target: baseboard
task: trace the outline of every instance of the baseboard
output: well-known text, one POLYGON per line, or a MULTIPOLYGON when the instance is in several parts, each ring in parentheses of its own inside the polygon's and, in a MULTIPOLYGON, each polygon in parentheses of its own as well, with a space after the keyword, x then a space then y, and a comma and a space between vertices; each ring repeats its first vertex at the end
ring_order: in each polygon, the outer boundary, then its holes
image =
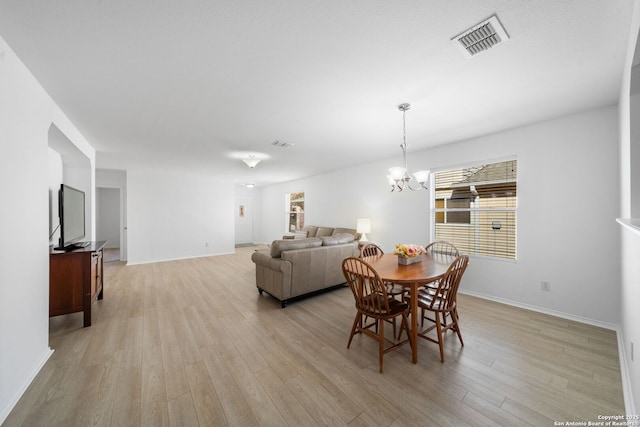
POLYGON ((619 325, 614 324, 593 319, 561 312, 540 307, 521 303, 480 293, 459 290, 459 293, 464 294, 513 306, 562 318, 606 329, 617 331, 619 330, 619 325))
POLYGON ((626 361, 627 357, 625 342, 620 325, 613 324, 579 316, 573 315, 544 308, 495 297, 479 293, 459 290, 459 293, 468 295, 517 307, 574 321, 615 331, 617 339, 619 359, 624 401, 626 414, 631 415, 637 414, 633 397, 630 375, 626 361))
POLYGON ((624 337, 621 328, 618 328, 617 333, 618 349, 620 362, 621 378, 622 380, 625 409, 627 415, 633 415, 637 414, 633 397, 633 392, 630 375, 626 361, 627 361, 627 355, 624 337))
POLYGON ((32 371, 24 379, 12 398, 1 408, 0 409, 0 425, 2 425, 20 399, 52 354, 53 354, 54 350, 48 347, 32 371))

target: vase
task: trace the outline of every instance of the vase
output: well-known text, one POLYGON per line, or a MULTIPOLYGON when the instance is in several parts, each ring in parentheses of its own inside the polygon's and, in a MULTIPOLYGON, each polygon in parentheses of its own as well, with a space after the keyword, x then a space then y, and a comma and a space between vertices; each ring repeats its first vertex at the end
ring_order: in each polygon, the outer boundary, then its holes
POLYGON ((398 264, 403 265, 408 265, 420 262, 422 261, 422 254, 419 255, 414 257, 410 257, 398 256, 398 264))

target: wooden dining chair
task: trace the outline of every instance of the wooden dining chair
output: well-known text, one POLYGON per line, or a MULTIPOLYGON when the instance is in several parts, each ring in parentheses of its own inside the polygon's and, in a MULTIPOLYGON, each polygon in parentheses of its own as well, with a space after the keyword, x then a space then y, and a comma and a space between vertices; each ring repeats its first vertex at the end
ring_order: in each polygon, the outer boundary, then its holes
POLYGON ((444 362, 444 356, 443 337, 447 330, 451 330, 455 331, 460 341, 461 345, 465 346, 460 332, 459 319, 457 312, 457 294, 461 279, 468 265, 469 258, 467 254, 457 257, 451 264, 446 272, 438 282, 437 288, 428 288, 419 290, 417 305, 421 309, 422 327, 424 327, 424 319, 433 323, 429 328, 418 330, 418 336, 430 341, 438 344, 440 350, 441 362, 444 362), (426 335, 434 329, 436 333, 436 339, 426 335), (448 316, 450 321, 446 322, 448 316))
MULTIPOLYGON (((377 245, 373 243, 370 243, 363 246, 360 250, 360 258, 371 256, 383 255, 384 251, 377 245)), ((386 282, 385 285, 387 289, 387 294, 388 294, 394 297, 398 297, 402 301, 404 296, 407 291, 404 287, 398 284, 390 283, 386 282)))
MULTIPOLYGON (((404 297, 408 294, 408 290, 401 285, 388 282, 384 282, 387 291, 387 295, 389 295, 400 300, 400 301, 404 301, 404 297)), ((360 250, 360 258, 371 256, 376 256, 383 255, 384 251, 377 245, 373 243, 369 243, 364 245, 360 250)), ((392 323, 394 336, 396 336, 397 328, 395 318, 389 320, 392 323)))
POLYGON ((373 243, 368 243, 363 245, 360 249, 360 255, 361 259, 362 257, 375 256, 384 254, 384 251, 377 244, 373 243))
POLYGON ((383 373, 383 355, 409 342, 408 311, 408 305, 404 302, 387 295, 386 287, 377 272, 364 260, 354 257, 347 257, 342 264, 342 270, 346 280, 353 294, 357 311, 351 330, 347 348, 349 348, 355 334, 362 333, 378 341, 379 363, 379 372, 383 373), (407 340, 401 341, 394 334, 393 341, 385 337, 384 328, 385 321, 397 318, 401 316, 400 336, 403 330, 407 333, 407 340), (368 319, 372 319, 371 323, 366 323, 368 319))
POLYGON ((433 256, 448 256, 454 258, 460 255, 459 251, 456 246, 451 243, 444 241, 435 241, 425 246, 425 251, 429 254, 433 256))
MULTIPOLYGON (((459 251, 455 245, 446 241, 435 241, 425 246, 426 253, 438 260, 449 263, 451 262, 460 255, 459 251)), ((437 281, 424 285, 423 290, 437 289, 439 283, 437 281)), ((457 315, 457 311, 453 314, 457 315)), ((446 323, 446 316, 445 318, 445 325, 446 323)), ((424 312, 422 314, 424 317, 424 312)))

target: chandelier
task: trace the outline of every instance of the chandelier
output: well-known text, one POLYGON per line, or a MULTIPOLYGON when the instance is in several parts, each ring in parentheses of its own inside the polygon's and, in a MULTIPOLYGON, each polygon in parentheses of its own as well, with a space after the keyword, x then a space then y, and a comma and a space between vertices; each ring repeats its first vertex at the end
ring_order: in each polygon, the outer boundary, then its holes
POLYGON ((391 186, 391 192, 395 191, 399 192, 407 188, 413 191, 424 189, 427 189, 427 183, 429 176, 429 170, 423 170, 413 173, 413 178, 409 173, 407 167, 407 150, 408 146, 406 142, 406 124, 405 119, 406 111, 410 108, 410 104, 406 103, 398 105, 398 109, 403 112, 403 143, 399 146, 402 148, 403 154, 404 167, 393 167, 388 169, 389 173, 387 176, 388 181, 391 186), (413 179, 417 182, 418 186, 415 188, 410 184, 413 179))

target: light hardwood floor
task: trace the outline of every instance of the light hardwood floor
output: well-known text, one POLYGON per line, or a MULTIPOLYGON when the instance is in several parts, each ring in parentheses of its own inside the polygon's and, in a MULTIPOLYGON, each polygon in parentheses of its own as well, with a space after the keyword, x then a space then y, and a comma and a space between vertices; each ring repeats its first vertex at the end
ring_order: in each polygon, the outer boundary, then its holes
POLYGON ((257 293, 250 253, 256 248, 237 248, 237 254, 126 267, 118 261, 105 264, 105 297, 93 305, 93 326, 83 329, 81 313, 50 319, 50 346, 56 350, 2 426, 302 426, 325 425, 375 426, 524 426, 553 426, 555 421, 598 421, 598 415, 625 414, 615 332, 467 296, 459 295, 461 326, 465 347, 450 332, 445 339, 445 363, 440 363, 438 346, 420 339, 417 364, 412 364, 409 345, 384 356, 384 374, 378 373, 377 344, 368 337, 356 336, 349 351, 346 346, 355 310, 348 287, 289 304, 285 310, 271 297, 257 293))

